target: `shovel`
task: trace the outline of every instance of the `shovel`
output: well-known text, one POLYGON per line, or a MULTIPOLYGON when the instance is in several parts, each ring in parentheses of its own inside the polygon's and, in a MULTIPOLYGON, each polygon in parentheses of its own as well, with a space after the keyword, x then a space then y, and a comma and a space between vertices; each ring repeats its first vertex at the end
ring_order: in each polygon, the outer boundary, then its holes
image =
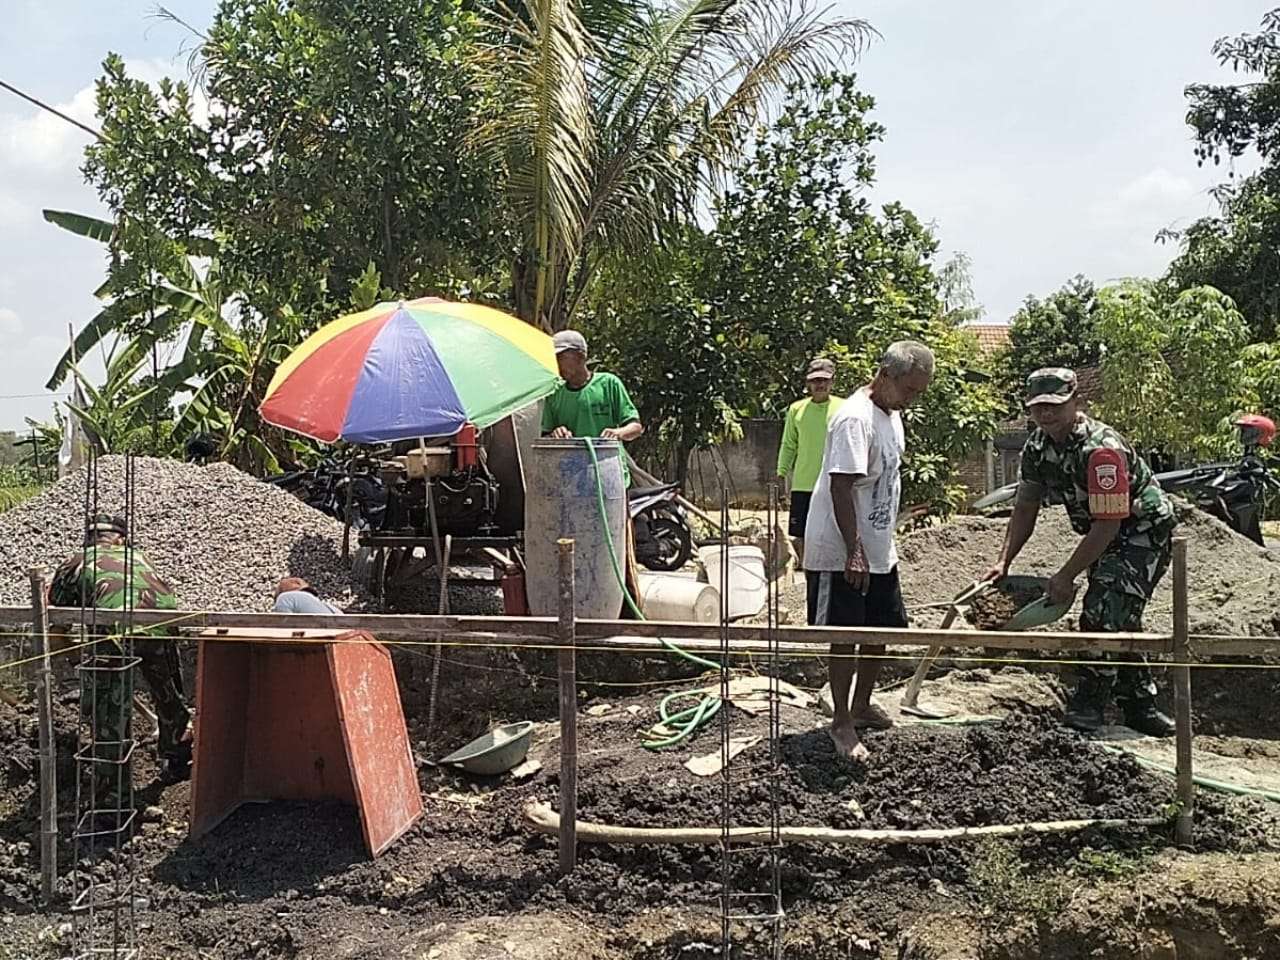
MULTIPOLYGON (((1059 619, 1069 611, 1078 593, 1078 587, 1073 585, 1071 597, 1063 603, 1052 603, 1047 597, 1043 596, 1024 605, 1005 623, 998 629, 1006 631, 1024 631, 1051 624, 1059 619)), ((1033 582, 1040 586, 1045 582, 1043 578, 1009 576, 1004 580, 1033 582)))
MULTIPOLYGON (((941 653, 942 646, 930 646, 911 678, 901 700, 899 708, 902 713, 927 719, 944 719, 955 714, 955 710, 945 711, 919 706, 917 702, 921 686, 932 664, 941 653)), ((957 594, 948 604, 949 608, 939 628, 943 630, 949 629, 966 605, 995 585, 994 581, 977 581, 957 594)))

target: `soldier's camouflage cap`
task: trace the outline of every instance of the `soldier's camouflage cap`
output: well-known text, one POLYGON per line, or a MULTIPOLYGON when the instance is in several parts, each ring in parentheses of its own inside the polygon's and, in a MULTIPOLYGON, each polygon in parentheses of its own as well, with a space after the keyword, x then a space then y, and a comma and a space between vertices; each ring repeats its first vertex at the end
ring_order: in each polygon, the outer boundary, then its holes
POLYGON ((127 524, 124 518, 104 513, 100 513, 94 516, 89 523, 86 532, 90 534, 104 532, 112 532, 127 536, 128 531, 127 524))
POLYGON ((1060 404, 1068 401, 1075 395, 1077 388, 1077 377, 1072 369, 1058 367, 1054 368, 1040 368, 1028 376, 1025 405, 1030 406, 1036 404, 1060 404))

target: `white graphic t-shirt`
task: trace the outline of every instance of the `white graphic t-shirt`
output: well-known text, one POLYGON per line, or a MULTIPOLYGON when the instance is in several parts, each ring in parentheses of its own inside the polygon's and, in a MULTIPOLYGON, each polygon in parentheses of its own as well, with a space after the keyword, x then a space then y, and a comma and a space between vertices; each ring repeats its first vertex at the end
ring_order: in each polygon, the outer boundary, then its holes
POLYGON ((822 465, 809 510, 804 539, 804 563, 807 571, 843 571, 848 553, 835 518, 830 481, 831 474, 847 474, 861 477, 854 484, 854 503, 858 529, 870 572, 878 574, 889 573, 898 562, 894 535, 901 491, 900 466, 905 444, 902 421, 898 412, 886 413, 872 402, 866 386, 847 399, 829 418, 822 465))

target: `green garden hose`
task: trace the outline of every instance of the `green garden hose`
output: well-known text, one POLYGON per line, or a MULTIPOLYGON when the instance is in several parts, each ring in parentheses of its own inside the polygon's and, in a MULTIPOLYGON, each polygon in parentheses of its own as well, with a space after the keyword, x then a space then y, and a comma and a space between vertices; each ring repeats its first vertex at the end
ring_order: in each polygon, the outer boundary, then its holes
MULTIPOLYGON (((672 731, 671 736, 663 737, 651 734, 642 744, 646 748, 657 749, 678 744, 687 739, 718 714, 723 705, 721 698, 696 691, 678 691, 665 696, 659 705, 660 725, 672 731), (670 712, 670 706, 674 701, 689 697, 699 698, 694 705, 674 713, 670 712)), ((586 446, 593 464, 598 508, 605 535, 605 541, 615 576, 622 590, 626 604, 636 618, 642 621, 646 619, 627 587, 611 533, 604 496, 600 467, 592 438, 586 438, 586 446)), ((660 642, 671 652, 706 669, 721 670, 721 663, 697 656, 684 650, 666 638, 659 637, 660 642)), ((625 457, 625 451, 619 451, 625 457)))
MULTIPOLYGON (((1193 774, 1192 783, 1212 791, 1234 795, 1262 798, 1274 802, 1280 802, 1280 792, 1272 791, 1262 788, 1244 786, 1199 775, 1193 774)), ((1106 751, 1130 756, 1141 766, 1176 777, 1176 767, 1140 756, 1132 752, 1106 744, 1100 744, 1106 751)))

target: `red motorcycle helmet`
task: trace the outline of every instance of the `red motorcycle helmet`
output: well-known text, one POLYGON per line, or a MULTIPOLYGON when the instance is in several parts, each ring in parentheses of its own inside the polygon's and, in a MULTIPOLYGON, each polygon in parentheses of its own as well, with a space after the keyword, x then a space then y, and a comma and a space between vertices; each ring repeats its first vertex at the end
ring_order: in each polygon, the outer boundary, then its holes
POLYGON ((1276 433, 1276 425, 1270 418, 1256 414, 1251 414, 1240 417, 1234 424, 1239 428, 1244 446, 1269 446, 1275 437, 1276 433))

